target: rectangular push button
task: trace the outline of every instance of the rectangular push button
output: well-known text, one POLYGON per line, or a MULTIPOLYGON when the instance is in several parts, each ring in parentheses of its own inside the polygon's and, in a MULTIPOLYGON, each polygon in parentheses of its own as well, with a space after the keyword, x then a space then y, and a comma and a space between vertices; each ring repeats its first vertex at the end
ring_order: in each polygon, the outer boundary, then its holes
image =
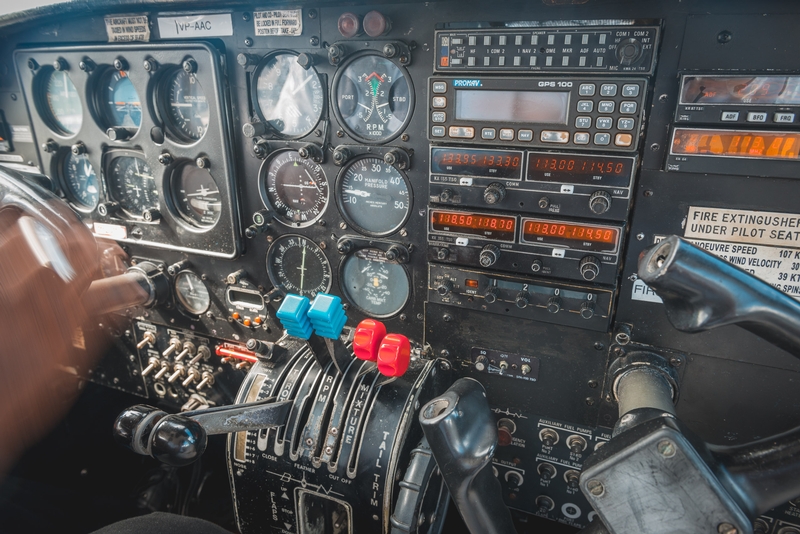
POLYGON ((532 141, 533 137, 533 131, 531 130, 526 129, 522 129, 518 131, 518 137, 517 137, 519 141, 527 142, 532 141))
POLYGON ((446 82, 440 81, 436 81, 438 82, 433 82, 432 87, 432 92, 435 93, 439 94, 444 93, 447 91, 447 86, 446 82))
POLYGON ((499 133, 500 140, 509 141, 514 140, 515 133, 514 129, 504 128, 500 130, 500 135, 499 133))
POLYGON ((739 112, 725 111, 723 111, 720 120, 724 122, 734 122, 739 120, 739 112))
POLYGON ((449 137, 453 138, 466 139, 471 139, 475 137, 475 127, 454 126, 450 126, 448 133, 449 137))
POLYGON ((445 128, 442 126, 433 126, 431 129, 431 136, 434 137, 444 137, 445 135, 445 128))
POLYGON ((776 123, 790 123, 794 122, 795 118, 795 113, 775 113, 773 120, 776 123))
POLYGON ((764 112, 748 112, 747 117, 747 122, 766 122, 767 118, 767 114, 764 112))
POLYGON ((486 140, 490 140, 495 139, 496 135, 496 130, 493 128, 483 128, 481 132, 481 138, 486 140))
POLYGON ((446 97, 441 96, 437 96, 432 98, 432 104, 431 104, 433 108, 445 108, 447 105, 447 101, 446 97))
POLYGON ((550 131, 546 130, 542 131, 540 136, 541 142, 552 143, 565 144, 569 142, 570 136, 569 132, 555 131, 550 131))

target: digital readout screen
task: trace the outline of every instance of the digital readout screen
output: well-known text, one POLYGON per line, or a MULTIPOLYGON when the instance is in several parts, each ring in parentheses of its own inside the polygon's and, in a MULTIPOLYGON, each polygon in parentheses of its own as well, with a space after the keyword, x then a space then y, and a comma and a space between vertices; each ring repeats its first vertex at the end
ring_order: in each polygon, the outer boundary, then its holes
POLYGON ((233 289, 228 289, 228 299, 231 304, 235 306, 240 306, 255 309, 260 309, 264 307, 264 302, 263 298, 260 294, 248 291, 241 291, 233 289))
POLYGON ((496 178, 520 180, 522 167, 523 155, 521 151, 443 148, 433 148, 431 152, 431 173, 496 178))
POLYGON ((676 128, 673 139, 671 150, 672 155, 700 156, 735 157, 755 159, 799 160, 800 156, 800 132, 792 132, 742 131, 732 130, 709 130, 676 128))
POLYGON ((556 221, 523 219, 522 241, 526 243, 548 245, 564 246, 573 249, 589 250, 599 252, 616 252, 619 235, 619 228, 601 226, 564 223, 556 221))
POLYGON ((586 184, 625 187, 630 186, 634 160, 630 158, 622 158, 541 153, 528 153, 527 181, 560 182, 575 184, 586 184))
POLYGON ((433 231, 449 233, 473 235, 494 240, 515 242, 516 217, 512 217, 460 212, 452 212, 437 210, 431 210, 431 226, 433 231))
POLYGON ((456 120, 508 123, 548 124, 567 124, 570 94, 566 92, 477 90, 456 90, 455 115, 456 120))
POLYGON ((756 105, 795 105, 800 104, 800 76, 722 76, 718 77, 686 76, 683 80, 681 99, 681 104, 727 104, 756 105))

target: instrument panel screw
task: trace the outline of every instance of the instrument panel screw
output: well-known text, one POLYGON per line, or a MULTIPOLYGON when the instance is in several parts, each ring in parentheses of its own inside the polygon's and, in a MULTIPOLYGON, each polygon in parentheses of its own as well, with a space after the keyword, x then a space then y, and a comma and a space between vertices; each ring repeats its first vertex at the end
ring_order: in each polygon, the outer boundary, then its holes
POLYGON ((597 388, 598 384, 599 383, 595 380, 591 380, 588 382, 588 386, 591 388, 597 388))
POLYGON ((27 61, 27 65, 30 71, 31 70, 36 70, 40 67, 38 63, 35 59, 31 58, 30 57, 27 61))
POLYGON ((658 452, 663 456, 667 458, 673 457, 676 453, 676 449, 674 445, 671 441, 667 440, 663 440, 658 443, 657 448, 658 452))
POLYGON ((399 233, 401 237, 407 237, 408 235, 408 231, 404 228, 405 229, 401 229, 399 233))
POLYGON ((10 97, 12 101, 16 101, 17 99, 17 95, 14 93, 13 92, 10 96, 10 97))
MULTIPOLYGON (((446 371, 450 370, 451 366, 449 362, 447 361, 441 361, 439 365, 440 369, 444 371, 446 371)), ((448 357, 449 355, 449 351, 447 355, 448 357)), ((447 351, 442 351, 445 352, 447 351)))
POLYGON ((445 349, 442 349, 440 352, 440 356, 443 358, 449 358, 450 354, 449 350, 445 349))
POLYGON ((344 230, 348 227, 347 226, 345 222, 340 222, 339 224, 339 228, 343 230, 344 230))
POLYGON ((163 153, 158 156, 158 160, 162 165, 166 166, 172 163, 173 161, 171 154, 167 153, 163 153))
POLYGON ((666 103, 668 99, 668 95, 666 94, 661 94, 658 99, 660 103, 666 103))
POLYGON ((593 398, 587 397, 585 400, 586 405, 588 406, 592 406, 595 404, 595 400, 593 398))
POLYGON ((312 36, 309 41, 312 47, 313 46, 318 46, 319 44, 319 38, 316 36, 312 36))
POLYGON ((247 47, 252 47, 253 45, 253 39, 249 37, 248 37, 244 39, 244 45, 247 47))
POLYGON ((144 60, 143 65, 144 70, 151 73, 156 71, 158 67, 158 64, 155 59, 151 58, 148 58, 144 60))
POLYGON ((250 15, 248 12, 244 12, 242 15, 242 19, 245 21, 249 21, 250 19, 250 15))
POLYGON ((204 156, 203 156, 196 158, 195 162, 197 167, 206 169, 210 167, 210 162, 208 158, 204 156))
POLYGON ((673 356, 669 361, 670 365, 677 368, 681 366, 683 362, 681 358, 673 356))
POLYGON ((399 316, 399 320, 403 322, 407 321, 408 318, 406 314, 402 314, 399 316))
POLYGON ((324 450, 326 455, 331 455, 333 452, 333 448, 329 446, 324 448, 326 449, 324 450))
POLYGON ((452 316, 449 314, 444 314, 442 317, 443 321, 446 322, 451 322, 452 320, 452 316))
POLYGON ((603 484, 598 480, 592 479, 587 484, 587 488, 592 495, 596 497, 599 497, 603 495, 605 491, 603 484))
POLYGON ((660 145, 657 143, 653 143, 650 147, 651 151, 657 151, 660 149, 660 145))
POLYGON ((424 317, 422 313, 418 313, 416 317, 417 319, 417 320, 421 321, 425 318, 424 317))
POLYGON ((724 30, 718 34, 717 37, 717 41, 721 44, 725 44, 731 41, 732 39, 732 34, 730 31, 724 30))
POLYGON ((652 190, 645 190, 643 194, 646 197, 652 197, 654 193, 653 192, 652 190))
POLYGON ((308 11, 308 16, 311 20, 312 19, 316 18, 317 14, 317 11, 313 9, 312 9, 308 11))
POLYGON ((594 346, 595 350, 601 351, 604 350, 605 347, 603 343, 601 342, 595 342, 594 346))
POLYGON ((341 138, 344 137, 344 131, 340 129, 336 133, 337 137, 341 138))
POLYGON ((401 140, 405 142, 409 141, 410 137, 407 133, 405 133, 401 136, 401 140))
POLYGON ((307 446, 312 446, 313 444, 313 439, 311 438, 307 438, 305 442, 307 446))
POLYGON ((645 234, 644 233, 640 233, 636 235, 637 240, 641 241, 645 238, 645 234))

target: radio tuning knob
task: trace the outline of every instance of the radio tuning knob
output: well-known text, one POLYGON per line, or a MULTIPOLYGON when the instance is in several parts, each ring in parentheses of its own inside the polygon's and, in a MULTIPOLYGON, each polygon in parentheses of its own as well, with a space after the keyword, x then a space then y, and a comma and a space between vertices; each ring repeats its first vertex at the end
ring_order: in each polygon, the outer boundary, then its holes
POLYGON ((524 291, 520 291, 522 292, 518 293, 515 299, 515 303, 518 308, 523 309, 527 307, 529 303, 529 299, 530 297, 528 293, 524 291))
POLYGON ((547 311, 553 314, 558 313, 561 309, 562 302, 561 298, 557 296, 552 296, 554 297, 550 297, 547 303, 547 311))
POLYGON ((533 261, 531 265, 531 269, 534 273, 538 273, 542 268, 542 262, 538 259, 533 261))
POLYGON ((486 292, 484 296, 485 302, 490 303, 494 303, 499 295, 499 291, 497 287, 490 287, 486 292))
POLYGON ((454 196, 454 192, 452 189, 446 188, 448 189, 445 189, 440 193, 439 198, 441 202, 449 202, 454 196))
POLYGON ((580 316, 585 319, 591 319, 594 314, 594 309, 595 307, 593 302, 588 301, 584 301, 580 307, 580 316))
POLYGON ((499 183, 490 183, 486 188, 483 194, 483 198, 486 203, 492 205, 497 204, 503 200, 505 196, 506 192, 505 186, 499 183))
POLYGON ((590 196, 589 201, 590 210, 595 214, 602 214, 608 211, 610 208, 612 200, 611 196, 605 191, 596 191, 590 196))
POLYGON ((599 275, 600 269, 600 263, 598 259, 593 256, 585 256, 580 260, 579 269, 580 273, 585 280, 590 281, 594 280, 599 275))
POLYGON ((453 284, 451 280, 443 280, 438 286, 436 290, 440 296, 446 296, 451 292, 453 288, 453 284))
POLYGON ((479 256, 479 262, 482 267, 489 267, 495 264, 499 258, 500 252, 499 248, 494 245, 490 244, 485 246, 484 246, 479 256))
POLYGON ((447 248, 440 248, 437 252, 436 256, 438 260, 442 261, 447 260, 450 255, 450 250, 447 248))

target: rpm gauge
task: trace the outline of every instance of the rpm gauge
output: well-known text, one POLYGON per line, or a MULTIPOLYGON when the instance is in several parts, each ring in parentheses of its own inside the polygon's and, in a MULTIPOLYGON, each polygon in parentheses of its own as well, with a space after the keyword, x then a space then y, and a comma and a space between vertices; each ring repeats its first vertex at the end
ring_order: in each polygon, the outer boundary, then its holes
POLYGON ((342 214, 349 223, 363 233, 376 236, 391 234, 399 229, 405 222, 409 215, 412 201, 410 187, 406 178, 401 172, 378 157, 369 156, 355 160, 343 169, 336 187, 337 199, 342 214))
POLYGON ((188 163, 178 167, 171 176, 171 187, 172 199, 177 210, 184 220, 196 227, 209 228, 215 225, 221 216, 222 204, 219 188, 210 172, 206 169, 188 163))
POLYGON ((152 171, 146 162, 138 156, 118 156, 111 160, 107 174, 108 184, 111 196, 129 216, 136 218, 143 218, 145 211, 158 209, 158 193, 152 171))
POLYGON ((255 98, 260 117, 278 133, 284 137, 297 138, 309 134, 317 124, 323 112, 323 85, 319 75, 313 67, 304 68, 297 62, 298 56, 292 53, 279 53, 267 57, 263 63, 255 70, 257 75, 255 98))
POLYGON ((373 248, 357 249, 357 251, 344 260, 341 270, 342 288, 345 295, 351 302, 366 313, 375 317, 387 317, 398 313, 407 303, 410 293, 410 285, 409 278, 405 270, 401 265, 387 260, 383 251, 373 248))
POLYGON ((210 114, 207 98, 200 83, 195 74, 176 69, 172 74, 167 77, 164 91, 166 100, 163 104, 166 109, 166 121, 172 132, 183 141, 193 142, 202 138, 209 126, 210 114))
POLYGON ((82 127, 83 113, 82 102, 77 90, 67 72, 63 70, 59 71, 51 69, 42 73, 41 94, 42 109, 44 117, 51 127, 63 134, 72 136, 82 127))
POLYGON ((100 80, 101 98, 100 106, 106 127, 121 127, 135 130, 140 126, 142 115, 142 105, 138 94, 126 71, 119 71, 115 69, 108 69, 100 80))
POLYGON ((176 275, 174 280, 175 294, 178 301, 185 310, 190 313, 196 315, 200 315, 204 313, 209 309, 211 302, 209 291, 201 277, 192 271, 185 270, 180 272, 176 275))
POLYGON ((322 167, 307 158, 301 158, 297 151, 289 150, 280 152, 263 164, 260 177, 262 198, 267 206, 271 208, 279 222, 296 227, 304 227, 313 224, 323 214, 329 199, 329 185, 322 167))
POLYGON ((334 80, 334 93, 336 100, 336 113, 338 118, 354 137, 370 143, 386 142, 396 137, 410 120, 413 107, 413 91, 410 80, 401 68, 390 60, 378 55, 366 54, 357 57, 338 71, 334 80))
POLYGON ((321 248, 308 238, 297 235, 284 235, 274 241, 267 252, 267 271, 273 286, 285 295, 291 293, 312 298, 321 292, 327 292, 331 284, 331 266, 321 248))
POLYGON ((69 152, 63 160, 61 172, 68 198, 80 209, 93 210, 96 206, 99 199, 99 191, 98 180, 95 171, 86 154, 81 154, 77 155, 69 152))

